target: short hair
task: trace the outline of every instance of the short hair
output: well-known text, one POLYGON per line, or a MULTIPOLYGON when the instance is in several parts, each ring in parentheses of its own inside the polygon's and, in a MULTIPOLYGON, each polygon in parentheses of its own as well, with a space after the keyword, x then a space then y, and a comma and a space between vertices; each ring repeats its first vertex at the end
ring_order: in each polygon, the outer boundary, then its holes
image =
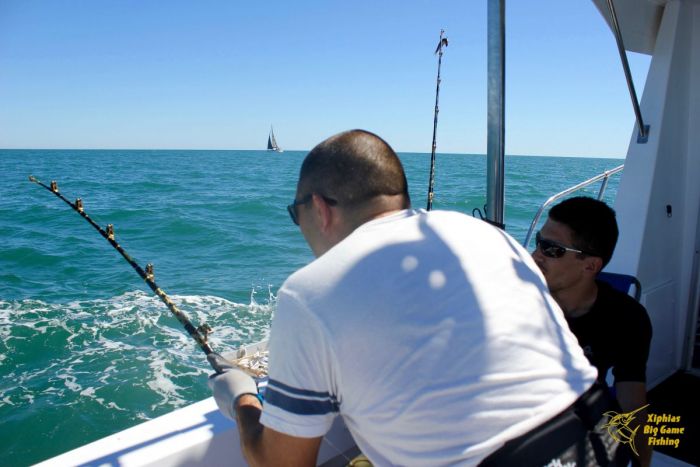
POLYGON ((340 205, 352 206, 361 204, 379 195, 404 195, 407 205, 410 201, 407 180, 400 160, 389 144, 377 135, 367 131, 356 129, 337 134, 325 140, 312 149, 306 157, 300 170, 298 191, 305 194, 314 192, 337 200, 340 205))
POLYGON ((591 255, 601 257, 603 261, 603 267, 608 264, 613 254, 618 237, 618 229, 615 211, 603 202, 589 197, 574 197, 566 200, 553 207, 549 212, 549 218, 566 225, 572 230, 575 247, 591 255))

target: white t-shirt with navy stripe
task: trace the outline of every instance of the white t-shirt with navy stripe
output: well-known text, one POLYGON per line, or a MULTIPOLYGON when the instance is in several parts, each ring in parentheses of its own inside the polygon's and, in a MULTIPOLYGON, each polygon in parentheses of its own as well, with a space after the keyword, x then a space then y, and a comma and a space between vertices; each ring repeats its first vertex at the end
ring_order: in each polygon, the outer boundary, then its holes
POLYGON ((510 236, 486 223, 455 212, 407 210, 366 223, 325 254, 289 277, 280 289, 270 337, 269 378, 261 421, 267 427, 297 437, 317 437, 326 434, 336 416, 341 415, 363 453, 376 465, 473 465, 505 443, 561 412, 594 383, 596 373, 583 354, 530 255, 510 236))

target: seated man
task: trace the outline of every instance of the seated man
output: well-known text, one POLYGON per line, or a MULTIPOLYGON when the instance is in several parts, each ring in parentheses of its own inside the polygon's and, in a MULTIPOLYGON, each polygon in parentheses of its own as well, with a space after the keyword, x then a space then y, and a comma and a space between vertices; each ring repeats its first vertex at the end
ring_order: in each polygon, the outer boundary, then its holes
MULTIPOLYGON (((355 130, 339 134, 320 143, 304 158, 290 214, 317 258, 290 276, 279 290, 269 343, 269 381, 262 406, 252 379, 238 370, 225 368, 213 353, 209 361, 223 372, 210 380, 217 403, 226 416, 237 419, 244 454, 251 465, 314 465, 322 439, 336 417, 341 415, 361 451, 376 465, 475 465, 502 446, 563 412, 592 387, 597 373, 583 354, 530 255, 509 235, 486 223, 457 212, 411 210, 406 178, 399 158, 386 142, 370 132, 355 130)), ((549 458, 535 464, 546 465, 549 458)))
MULTIPOLYGON (((612 368, 616 397, 623 412, 633 411, 646 405, 646 368, 652 332, 650 320, 644 307, 628 295, 614 289, 606 283, 595 279, 598 274, 611 258, 617 241, 618 230, 614 211, 603 202, 587 197, 578 197, 565 200, 550 210, 548 219, 536 237, 537 248, 533 253, 533 258, 544 274, 551 293, 564 312, 567 321, 589 360, 598 370, 598 381, 605 382, 608 370, 612 368)), ((638 440, 636 447, 642 452, 643 440, 638 440)), ((646 420, 646 416, 640 412, 636 420, 646 420)), ((642 463, 648 462, 648 457, 642 455, 642 463)))

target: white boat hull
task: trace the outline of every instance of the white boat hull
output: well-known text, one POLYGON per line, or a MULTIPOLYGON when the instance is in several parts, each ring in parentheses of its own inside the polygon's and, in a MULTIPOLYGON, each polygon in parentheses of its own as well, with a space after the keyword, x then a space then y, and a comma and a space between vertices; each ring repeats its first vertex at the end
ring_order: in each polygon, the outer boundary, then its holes
MULTIPOLYGON (((156 466, 161 467, 195 465, 220 466, 247 466, 241 451, 236 423, 221 415, 212 397, 204 400, 91 443, 40 463, 37 467, 94 466, 156 466)), ((321 446, 318 459, 318 465, 344 465, 348 460, 340 454, 348 451, 353 452, 354 441, 339 416, 321 446)))

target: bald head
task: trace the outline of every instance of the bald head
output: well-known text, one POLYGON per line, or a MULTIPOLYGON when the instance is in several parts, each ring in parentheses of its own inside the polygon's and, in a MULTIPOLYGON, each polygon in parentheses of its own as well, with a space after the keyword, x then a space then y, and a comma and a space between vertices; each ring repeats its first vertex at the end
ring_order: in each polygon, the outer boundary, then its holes
POLYGON ((383 195, 398 199, 400 204, 399 208, 409 208, 410 202, 406 178, 401 163, 393 149, 379 136, 363 130, 352 130, 332 136, 319 144, 306 156, 301 168, 297 192, 301 195, 316 193, 336 200, 339 206, 350 208, 360 207, 383 195))

